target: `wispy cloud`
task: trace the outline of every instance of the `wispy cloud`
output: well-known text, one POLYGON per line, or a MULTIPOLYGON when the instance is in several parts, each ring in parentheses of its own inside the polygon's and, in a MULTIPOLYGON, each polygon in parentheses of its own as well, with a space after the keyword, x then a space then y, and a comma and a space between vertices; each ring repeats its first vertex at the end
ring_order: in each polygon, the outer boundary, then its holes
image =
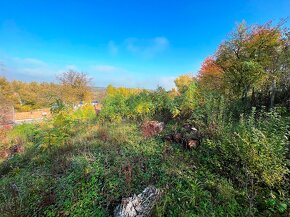
POLYGON ((1 73, 5 76, 10 79, 19 79, 25 81, 29 81, 33 80, 38 81, 52 81, 54 78, 57 71, 55 68, 46 63, 46 62, 36 58, 26 58, 12 57, 6 56, 1 59, 5 68, 6 69, 1 71, 1 73))
POLYGON ((31 67, 29 68, 16 68, 15 71, 16 73, 21 74, 24 76, 27 76, 27 78, 31 78, 30 77, 38 79, 43 78, 47 78, 47 75, 50 75, 54 73, 55 72, 48 68, 36 67, 31 67))
POLYGON ((176 77, 172 76, 168 76, 166 77, 160 77, 158 80, 158 86, 160 86, 166 89, 167 90, 169 90, 175 87, 174 79, 175 81, 176 77))
POLYGON ((91 71, 101 73, 115 73, 124 72, 125 70, 119 67, 118 67, 111 65, 95 65, 90 67, 91 71))
POLYGON ((124 40, 123 43, 117 44, 112 40, 107 43, 108 51, 111 55, 115 56, 121 52, 126 53, 124 52, 128 52, 131 54, 144 58, 152 58, 161 53, 165 51, 169 48, 170 44, 169 40, 165 37, 159 37, 149 38, 145 39, 131 37, 124 40))
POLYGON ((154 89, 160 86, 168 90, 173 89, 171 88, 175 87, 174 81, 176 77, 174 76, 157 76, 159 75, 153 76, 147 75, 143 73, 139 73, 138 71, 130 71, 121 67, 116 66, 112 65, 95 65, 90 67, 89 71, 89 75, 94 78, 94 83, 98 86, 106 87, 109 83, 115 86, 122 86, 140 88, 154 89))
POLYGON ((42 65, 42 66, 47 64, 43 61, 35 58, 21 58, 15 57, 17 58, 14 58, 15 63, 18 64, 32 65, 34 66, 38 65, 38 66, 42 65))
POLYGON ((123 86, 134 87, 136 83, 135 82, 135 75, 127 70, 121 67, 116 66, 112 65, 105 64, 101 65, 94 65, 90 67, 89 68, 89 75, 94 78, 94 83, 95 81, 96 86, 105 87, 110 84, 114 85, 115 86, 123 86))
POLYGON ((140 55, 143 57, 147 58, 151 58, 164 51, 169 47, 169 40, 165 37, 154 37, 156 38, 147 39, 129 38, 125 40, 125 44, 128 51, 134 54, 140 55))

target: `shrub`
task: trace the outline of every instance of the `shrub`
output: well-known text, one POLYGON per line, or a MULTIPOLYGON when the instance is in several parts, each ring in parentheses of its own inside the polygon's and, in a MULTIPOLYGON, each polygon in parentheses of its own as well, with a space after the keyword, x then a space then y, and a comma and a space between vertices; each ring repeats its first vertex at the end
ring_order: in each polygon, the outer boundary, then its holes
POLYGON ((253 110, 252 114, 248 118, 242 117, 238 124, 234 124, 223 129, 223 133, 218 140, 207 139, 202 145, 200 158, 203 163, 209 164, 214 173, 221 174, 231 180, 236 186, 242 190, 246 190, 247 197, 244 198, 245 202, 249 204, 248 211, 250 213, 254 212, 253 208, 259 199, 256 198, 262 198, 266 194, 268 198, 272 190, 277 191, 286 192, 285 184, 289 170, 287 166, 289 166, 289 160, 286 155, 289 142, 285 136, 287 129, 287 125, 279 114, 274 111, 267 113, 263 112, 259 114, 253 110))
POLYGON ((124 94, 118 93, 109 95, 105 98, 103 106, 99 116, 99 120, 104 121, 106 120, 116 122, 120 122, 124 120, 128 120, 141 121, 154 118, 155 119, 168 121, 171 117, 172 119, 171 109, 173 101, 165 90, 160 88, 153 92, 144 90, 140 92, 133 94, 124 94))

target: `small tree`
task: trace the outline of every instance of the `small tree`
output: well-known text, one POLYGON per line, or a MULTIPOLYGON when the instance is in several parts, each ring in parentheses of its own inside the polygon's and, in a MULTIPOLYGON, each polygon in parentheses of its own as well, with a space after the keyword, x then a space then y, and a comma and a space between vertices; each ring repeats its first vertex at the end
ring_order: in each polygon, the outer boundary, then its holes
POLYGON ((174 80, 175 84, 179 93, 183 93, 186 92, 186 91, 191 83, 192 83, 194 79, 193 80, 193 76, 189 75, 182 75, 178 77, 174 80))
POLYGON ((68 71, 63 73, 57 77, 61 85, 60 87, 61 91, 61 97, 65 102, 69 103, 73 103, 87 100, 91 99, 92 91, 90 86, 91 82, 91 78, 90 78, 84 73, 71 70, 68 71))

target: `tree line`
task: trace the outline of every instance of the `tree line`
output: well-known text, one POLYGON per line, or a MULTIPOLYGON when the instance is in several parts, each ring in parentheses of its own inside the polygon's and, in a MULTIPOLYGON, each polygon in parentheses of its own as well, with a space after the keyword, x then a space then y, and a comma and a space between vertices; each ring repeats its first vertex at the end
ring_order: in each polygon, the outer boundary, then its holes
MULTIPOLYGON (((71 70, 60 74, 57 78, 57 83, 40 82, 24 82, 16 80, 12 81, 8 81, 5 77, 0 77, 0 99, 2 104, 6 104, 13 105, 17 111, 28 111, 40 108, 49 107, 58 100, 60 100, 67 104, 71 105, 75 103, 92 100, 97 96, 92 87, 91 80, 85 73, 83 73, 71 70)), ((101 93, 98 93, 100 98, 101 93)))

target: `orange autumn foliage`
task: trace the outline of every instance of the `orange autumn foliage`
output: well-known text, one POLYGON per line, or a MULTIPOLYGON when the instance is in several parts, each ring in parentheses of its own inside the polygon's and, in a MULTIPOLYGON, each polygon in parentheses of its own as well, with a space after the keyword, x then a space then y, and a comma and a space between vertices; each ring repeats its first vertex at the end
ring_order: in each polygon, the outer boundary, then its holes
POLYGON ((199 82, 202 86, 203 87, 210 90, 221 90, 223 85, 223 71, 216 63, 213 57, 209 56, 211 57, 206 58, 202 64, 201 68, 198 75, 198 80, 199 82))

